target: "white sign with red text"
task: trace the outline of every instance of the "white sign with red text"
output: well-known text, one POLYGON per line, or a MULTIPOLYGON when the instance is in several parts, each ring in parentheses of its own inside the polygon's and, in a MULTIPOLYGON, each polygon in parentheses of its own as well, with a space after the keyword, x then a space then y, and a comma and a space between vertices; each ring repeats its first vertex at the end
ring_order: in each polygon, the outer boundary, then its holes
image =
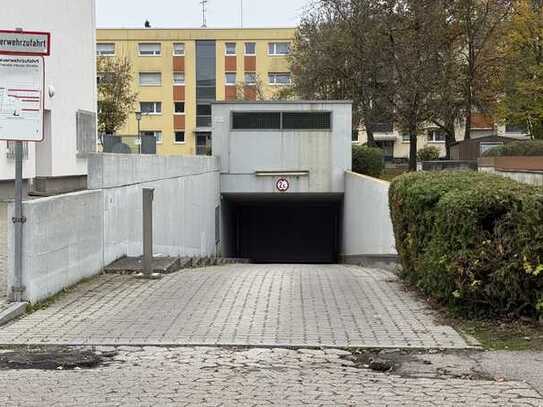
POLYGON ((43 141, 43 125, 44 59, 40 56, 30 56, 0 55, 0 140, 38 141, 43 141))

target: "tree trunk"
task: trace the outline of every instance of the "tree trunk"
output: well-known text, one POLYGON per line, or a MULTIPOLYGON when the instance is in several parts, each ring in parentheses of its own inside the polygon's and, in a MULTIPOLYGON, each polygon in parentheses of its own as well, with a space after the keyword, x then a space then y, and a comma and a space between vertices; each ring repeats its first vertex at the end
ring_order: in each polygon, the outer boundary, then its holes
POLYGON ((466 109, 470 109, 471 110, 466 110, 465 118, 466 122, 465 125, 465 129, 464 140, 470 140, 471 138, 471 129, 472 111, 471 113, 472 104, 470 100, 466 105, 466 109))
POLYGON ((417 169, 417 137, 416 126, 415 129, 411 129, 410 132, 410 144, 409 165, 409 171, 416 171, 417 169))
POLYGON ((446 159, 449 160, 451 159, 451 145, 456 142, 456 139, 454 122, 446 124, 447 131, 446 129, 446 159))
POLYGON ((373 147, 377 146, 376 145, 375 139, 374 137, 374 133, 371 127, 372 126, 366 126, 367 142, 368 146, 373 147))

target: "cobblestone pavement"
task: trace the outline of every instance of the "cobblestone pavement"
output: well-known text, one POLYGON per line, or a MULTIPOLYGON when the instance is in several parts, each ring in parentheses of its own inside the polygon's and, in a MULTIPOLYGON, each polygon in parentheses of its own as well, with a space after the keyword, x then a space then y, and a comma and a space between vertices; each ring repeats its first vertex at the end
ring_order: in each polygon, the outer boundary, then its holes
POLYGON ((248 350, 235 350, 224 348, 160 348, 124 349, 107 365, 89 370, 65 371, 14 370, 0 371, 0 405, 5 406, 191 406, 303 406, 461 406, 477 407, 484 406, 543 406, 543 398, 527 384, 516 382, 471 381, 455 379, 447 380, 436 380, 421 378, 407 378, 359 369, 350 362, 340 358, 344 351, 331 349, 323 350, 252 349, 248 350))
POLYGON ((461 336, 450 327, 436 324, 433 312, 403 289, 392 273, 341 265, 248 265, 211 267, 175 273, 156 281, 143 281, 130 276, 102 276, 78 288, 47 308, 0 328, 0 344, 111 344, 146 345, 236 345, 318 347, 464 348, 468 345, 461 336))

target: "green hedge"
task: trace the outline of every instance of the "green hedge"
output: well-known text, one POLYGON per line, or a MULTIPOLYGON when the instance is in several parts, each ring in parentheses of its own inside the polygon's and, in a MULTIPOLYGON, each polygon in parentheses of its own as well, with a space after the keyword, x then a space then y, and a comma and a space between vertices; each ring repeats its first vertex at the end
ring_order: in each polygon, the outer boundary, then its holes
POLYGON ((417 159, 420 161, 435 161, 439 159, 440 155, 440 151, 437 147, 433 146, 427 146, 425 147, 420 149, 417 153, 417 159))
POLYGON ((514 142, 495 147, 485 152, 481 155, 485 157, 508 156, 543 156, 543 140, 533 140, 531 141, 524 141, 514 142))
POLYGON ((383 174, 384 168, 384 153, 380 148, 374 147, 370 147, 366 145, 353 145, 352 156, 352 167, 354 172, 374 177, 379 177, 383 174))
POLYGON ((518 183, 508 178, 473 172, 424 172, 403 175, 393 180, 390 190, 390 206, 397 248, 401 259, 403 277, 415 284, 427 294, 468 316, 476 316, 543 315, 543 191, 539 188, 518 183))

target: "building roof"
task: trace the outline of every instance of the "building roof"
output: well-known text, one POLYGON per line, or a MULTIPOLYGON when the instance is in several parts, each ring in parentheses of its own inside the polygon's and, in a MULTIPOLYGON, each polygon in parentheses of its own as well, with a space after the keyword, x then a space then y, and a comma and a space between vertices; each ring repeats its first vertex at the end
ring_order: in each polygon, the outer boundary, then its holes
POLYGON ((296 27, 284 27, 280 28, 101 28, 97 29, 97 41, 127 41, 150 40, 163 41, 174 40, 282 40, 293 39, 296 29, 296 27))
POLYGON ((492 135, 487 135, 489 136, 478 137, 474 137, 468 140, 462 140, 451 144, 451 146, 455 146, 464 143, 489 142, 488 141, 492 142, 493 141, 523 141, 523 139, 521 138, 517 138, 504 136, 492 135))

